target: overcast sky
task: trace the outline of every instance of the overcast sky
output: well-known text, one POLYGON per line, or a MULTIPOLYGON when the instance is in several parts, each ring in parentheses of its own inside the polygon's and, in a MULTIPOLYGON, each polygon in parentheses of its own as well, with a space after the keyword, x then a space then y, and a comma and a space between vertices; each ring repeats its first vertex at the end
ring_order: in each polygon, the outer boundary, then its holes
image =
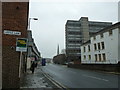
POLYGON ((30 9, 29 16, 32 17, 36 17, 40 20, 34 21, 36 20, 31 20, 31 24, 30 27, 32 31, 33 37, 37 46, 37 47, 41 53, 42 57, 47 57, 52 58, 57 52, 57 46, 59 43, 60 51, 65 48, 65 24, 67 20, 78 20, 82 17, 88 17, 90 21, 107 21, 115 23, 118 21, 118 1, 120 0, 114 0, 114 3, 113 0, 105 0, 106 2, 96 0, 89 2, 86 0, 65 0, 43 0, 39 1, 35 0, 30 0, 30 6, 29 11, 30 9))

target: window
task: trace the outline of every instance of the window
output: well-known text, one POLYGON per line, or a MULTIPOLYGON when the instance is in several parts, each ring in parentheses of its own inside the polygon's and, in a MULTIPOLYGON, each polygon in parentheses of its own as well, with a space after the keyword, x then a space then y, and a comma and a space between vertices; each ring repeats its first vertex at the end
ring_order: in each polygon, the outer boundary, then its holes
POLYGON ((97 54, 95 54, 95 61, 97 61, 97 54))
POLYGON ((101 54, 98 54, 99 58, 99 61, 101 61, 101 54))
POLYGON ((77 32, 73 31, 69 31, 68 34, 73 35, 81 35, 81 32, 79 31, 77 32))
POLYGON ((103 33, 99 36, 101 36, 102 39, 103 37, 103 33))
POLYGON ((101 42, 102 48, 103 49, 105 49, 104 42, 101 42))
POLYGON ((109 35, 112 35, 112 30, 110 30, 109 33, 109 35))
POLYGON ((95 41, 96 37, 96 36, 93 37, 95 41))
POLYGON ((84 53, 86 51, 84 46, 84 53))
POLYGON ((97 47, 95 43, 94 46, 94 50, 97 50, 97 47))
POLYGON ((88 45, 88 51, 90 51, 90 45, 88 45))
POLYGON ((100 43, 98 43, 98 50, 100 50, 100 43))
POLYGON ((87 56, 89 57, 89 60, 91 60, 91 55, 87 56))
POLYGON ((102 54, 103 57, 103 61, 106 61, 106 57, 105 53, 102 54))
POLYGON ((84 54, 84 60, 86 60, 86 56, 84 54))

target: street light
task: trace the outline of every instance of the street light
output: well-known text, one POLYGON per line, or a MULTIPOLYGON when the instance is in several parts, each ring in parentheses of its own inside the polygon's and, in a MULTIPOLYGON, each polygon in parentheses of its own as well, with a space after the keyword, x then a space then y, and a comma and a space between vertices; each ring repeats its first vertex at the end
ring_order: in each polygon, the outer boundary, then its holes
POLYGON ((38 18, 29 18, 28 21, 28 30, 30 30, 30 21, 33 20, 38 20, 38 18))

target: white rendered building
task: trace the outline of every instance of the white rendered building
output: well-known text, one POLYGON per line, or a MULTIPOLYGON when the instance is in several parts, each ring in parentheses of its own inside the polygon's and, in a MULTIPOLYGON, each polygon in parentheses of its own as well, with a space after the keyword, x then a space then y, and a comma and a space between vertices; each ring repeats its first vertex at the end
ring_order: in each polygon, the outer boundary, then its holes
POLYGON ((120 62, 120 22, 117 23, 102 30, 96 33, 92 36, 91 36, 90 40, 85 43, 81 46, 81 62, 82 64, 84 63, 93 64, 97 63, 95 64, 118 64, 116 63, 120 62))

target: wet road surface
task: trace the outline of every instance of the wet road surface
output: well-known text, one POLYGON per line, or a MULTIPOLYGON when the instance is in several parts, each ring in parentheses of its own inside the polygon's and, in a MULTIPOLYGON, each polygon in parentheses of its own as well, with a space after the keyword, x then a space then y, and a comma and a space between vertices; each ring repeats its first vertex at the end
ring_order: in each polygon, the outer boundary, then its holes
POLYGON ((98 72, 88 70, 84 70, 69 68, 65 66, 62 65, 48 64, 46 66, 42 67, 42 70, 46 73, 48 73, 51 77, 65 86, 69 88, 118 88, 118 77, 120 77, 119 75, 110 74, 106 73, 98 72))

